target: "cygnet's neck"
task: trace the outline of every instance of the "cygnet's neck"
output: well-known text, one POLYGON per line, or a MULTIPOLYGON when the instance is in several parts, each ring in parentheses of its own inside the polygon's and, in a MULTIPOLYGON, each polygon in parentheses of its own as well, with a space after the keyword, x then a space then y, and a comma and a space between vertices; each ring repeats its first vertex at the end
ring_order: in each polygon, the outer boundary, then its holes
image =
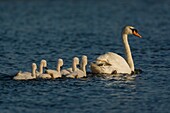
POLYGON ((33 66, 32 69, 32 77, 36 77, 36 67, 33 66))
POLYGON ((83 61, 81 64, 81 69, 86 75, 86 65, 83 61))
POLYGON ((57 71, 60 72, 61 64, 59 62, 57 66, 57 71))
POLYGON ((43 72, 43 64, 41 62, 39 72, 41 75, 43 72))

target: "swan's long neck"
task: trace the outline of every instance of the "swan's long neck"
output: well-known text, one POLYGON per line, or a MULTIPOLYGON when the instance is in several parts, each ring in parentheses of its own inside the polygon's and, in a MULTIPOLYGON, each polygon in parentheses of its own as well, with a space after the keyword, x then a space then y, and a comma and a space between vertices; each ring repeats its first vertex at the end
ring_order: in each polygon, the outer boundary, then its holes
POLYGON ((134 72, 134 64, 131 52, 130 47, 128 41, 128 35, 127 34, 123 34, 123 38, 122 36, 125 49, 126 59, 126 60, 132 72, 133 70, 134 72))

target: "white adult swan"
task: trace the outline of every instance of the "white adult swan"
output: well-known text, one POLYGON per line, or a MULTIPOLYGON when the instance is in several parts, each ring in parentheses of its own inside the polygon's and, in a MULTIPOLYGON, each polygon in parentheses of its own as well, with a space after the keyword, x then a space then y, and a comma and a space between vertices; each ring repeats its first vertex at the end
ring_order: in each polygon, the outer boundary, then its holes
POLYGON ((132 34, 140 38, 142 38, 142 36, 138 34, 138 32, 134 27, 130 26, 125 26, 122 32, 122 36, 123 42, 125 48, 126 60, 124 58, 117 54, 112 52, 109 52, 105 54, 101 55, 97 58, 95 63, 91 63, 91 69, 92 73, 103 73, 110 74, 117 73, 126 74, 130 74, 134 72, 134 64, 130 48, 128 41, 128 35, 131 34, 132 34))
POLYGON ((77 68, 77 66, 79 63, 79 59, 76 57, 74 57, 72 66, 73 72, 66 76, 69 78, 79 78, 86 77, 86 70, 87 60, 87 56, 83 55, 82 57, 81 70, 77 68))
POLYGON ((57 68, 58 69, 54 70, 49 69, 45 71, 53 77, 51 78, 61 78, 62 76, 60 72, 61 65, 62 67, 63 65, 63 60, 62 59, 58 59, 57 68))
POLYGON ((34 63, 32 63, 32 73, 28 72, 21 72, 21 71, 16 74, 18 75, 14 76, 14 78, 12 79, 17 80, 27 80, 36 79, 36 73, 37 65, 34 63))
POLYGON ((41 60, 40 67, 39 74, 37 74, 37 78, 46 79, 51 79, 53 77, 49 74, 45 73, 43 73, 43 68, 46 67, 47 67, 47 61, 45 60, 41 60))

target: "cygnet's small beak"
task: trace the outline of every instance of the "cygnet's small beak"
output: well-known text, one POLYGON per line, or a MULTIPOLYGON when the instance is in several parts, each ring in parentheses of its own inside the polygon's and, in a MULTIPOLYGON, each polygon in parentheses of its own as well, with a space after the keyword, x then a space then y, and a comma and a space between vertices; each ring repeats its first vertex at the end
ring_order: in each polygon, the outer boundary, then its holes
POLYGON ((63 68, 63 66, 61 66, 60 69, 61 71, 63 68))
POLYGON ((78 63, 77 68, 80 68, 80 64, 79 65, 78 63))
POLYGON ((44 69, 48 70, 48 67, 44 67, 44 69))
POLYGON ((142 38, 142 37, 138 32, 134 31, 133 34, 134 35, 140 38, 142 38))

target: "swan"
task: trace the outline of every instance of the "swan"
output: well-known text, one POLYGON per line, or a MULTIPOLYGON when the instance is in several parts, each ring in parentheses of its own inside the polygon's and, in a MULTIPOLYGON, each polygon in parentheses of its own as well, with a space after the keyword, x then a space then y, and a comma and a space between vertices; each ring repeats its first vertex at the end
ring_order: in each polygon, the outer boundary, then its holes
MULTIPOLYGON (((86 74, 86 70, 87 60, 87 56, 83 55, 82 58, 80 68, 83 72, 84 70, 85 75, 86 74)), ((65 76, 70 74, 74 71, 73 70, 72 68, 68 68, 63 70, 62 69, 61 74, 65 76)), ((73 62, 75 62, 74 59, 73 62)), ((77 69, 79 70, 78 67, 77 69)))
POLYGON ((14 76, 14 78, 12 79, 17 80, 27 80, 36 79, 36 73, 37 65, 34 63, 32 63, 32 73, 28 72, 21 72, 21 71, 16 74, 18 75, 14 76))
POLYGON ((97 58, 95 62, 90 65, 92 73, 102 73, 111 74, 115 73, 126 74, 130 74, 134 73, 134 64, 130 48, 128 41, 128 35, 131 34, 140 38, 142 38, 142 37, 138 32, 133 26, 125 26, 122 32, 122 36, 123 42, 125 48, 126 60, 124 58, 117 54, 112 52, 109 52, 105 54, 101 55, 98 57, 97 58))
POLYGON ((86 77, 86 70, 87 60, 87 56, 83 55, 82 57, 81 70, 76 67, 77 64, 78 66, 79 62, 79 60, 76 56, 73 60, 73 64, 72 65, 73 72, 66 76, 69 78, 79 78, 86 77))
POLYGON ((82 58, 80 68, 86 75, 86 66, 88 62, 87 56, 83 55, 82 58))
POLYGON ((46 67, 47 67, 47 61, 43 59, 44 60, 41 60, 39 74, 38 73, 37 78, 46 79, 51 79, 53 77, 49 74, 45 73, 43 73, 43 68, 46 67))
POLYGON ((51 70, 49 69, 45 71, 52 76, 54 78, 61 78, 62 77, 60 71, 61 66, 63 66, 63 60, 62 59, 58 59, 57 69, 55 70, 51 70))
POLYGON ((63 69, 61 72, 62 75, 68 77, 66 76, 70 75, 73 71, 78 70, 77 66, 79 63, 79 58, 78 57, 74 57, 72 61, 72 67, 71 68, 63 69))
MULTIPOLYGON (((65 69, 61 70, 61 74, 64 76, 66 76, 72 73, 73 71, 73 67, 72 69, 73 66, 72 67, 65 69)), ((80 63, 76 64, 76 62, 79 62, 75 60, 77 60, 76 56, 74 59, 73 57, 72 65, 77 65, 80 63)))

